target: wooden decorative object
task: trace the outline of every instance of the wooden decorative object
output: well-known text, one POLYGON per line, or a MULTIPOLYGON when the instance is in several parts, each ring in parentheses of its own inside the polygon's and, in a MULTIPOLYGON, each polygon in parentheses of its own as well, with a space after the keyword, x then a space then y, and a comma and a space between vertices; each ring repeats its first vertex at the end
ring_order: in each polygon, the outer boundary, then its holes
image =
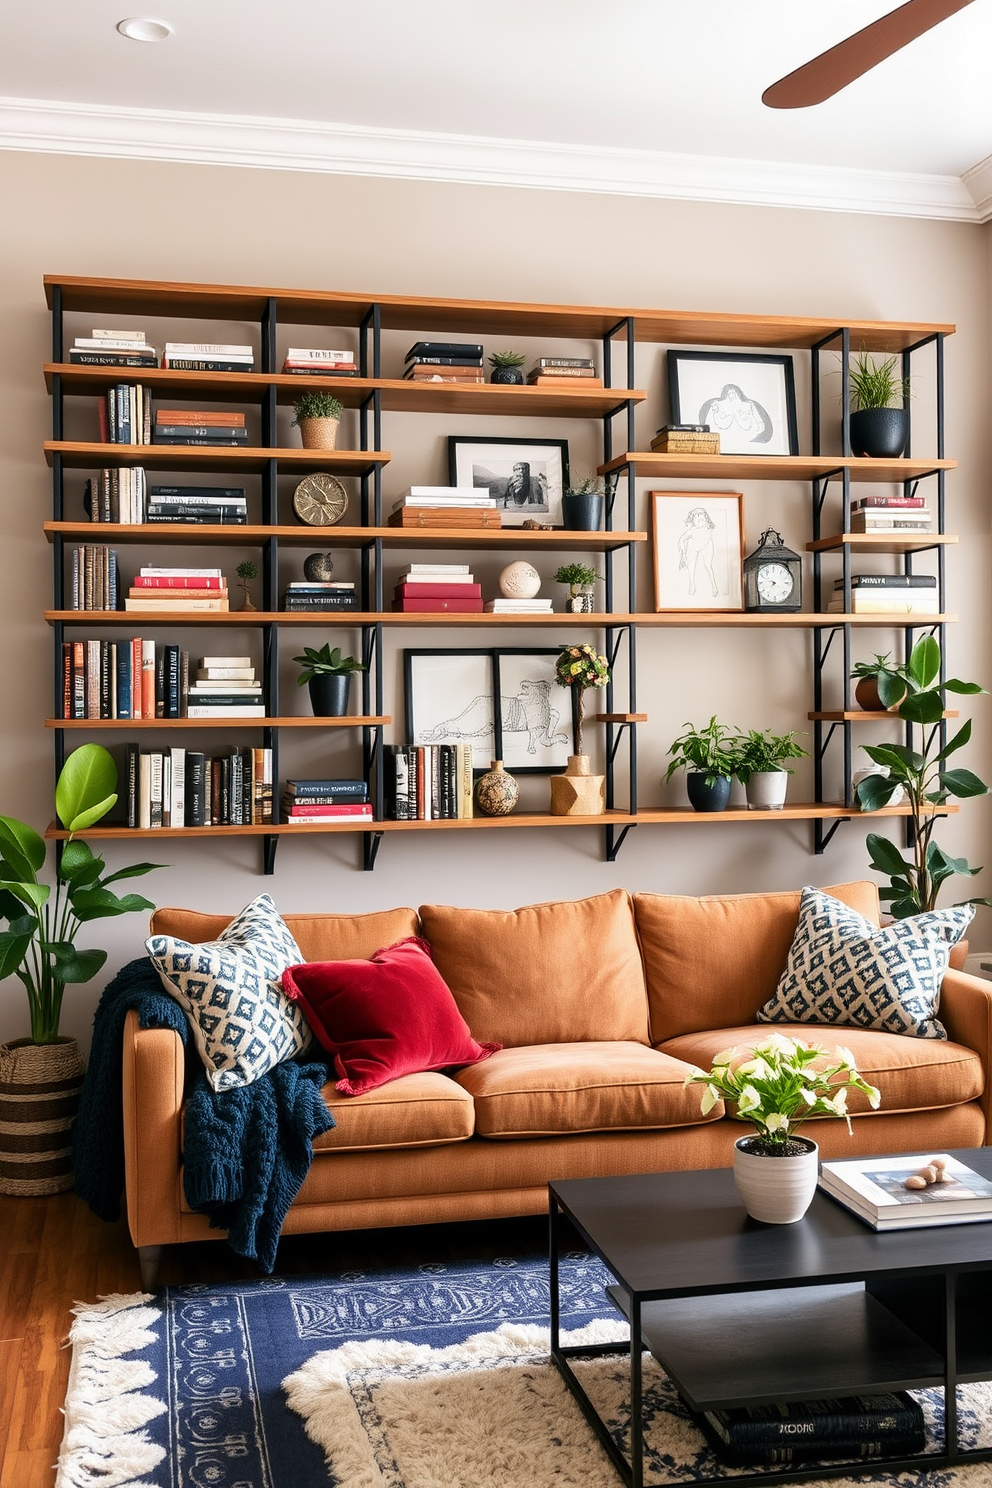
POLYGON ((564 774, 551 776, 551 814, 555 816, 594 816, 603 814, 605 810, 604 793, 604 775, 591 775, 589 757, 585 755, 570 755, 564 774))

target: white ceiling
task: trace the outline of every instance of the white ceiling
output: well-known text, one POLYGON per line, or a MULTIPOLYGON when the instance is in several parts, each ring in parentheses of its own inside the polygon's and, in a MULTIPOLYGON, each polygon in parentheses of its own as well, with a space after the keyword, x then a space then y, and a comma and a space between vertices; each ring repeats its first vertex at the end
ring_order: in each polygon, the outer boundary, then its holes
POLYGON ((868 210, 874 188, 892 211, 931 201, 923 215, 977 217, 974 203, 957 179, 992 155, 992 0, 978 0, 821 106, 801 111, 769 111, 759 100, 767 84, 895 6, 895 0, 554 0, 298 0, 152 0, 151 9, 126 9, 142 0, 6 0, 0 7, 0 145, 284 165, 310 169, 359 169, 400 174, 475 179, 487 160, 490 178, 585 189, 635 189, 644 194, 691 195, 694 174, 713 197, 764 200, 803 200, 799 182, 817 183, 843 207, 846 184, 861 182, 848 205, 868 210), (151 15, 170 21, 176 34, 161 45, 130 42, 114 29, 125 15, 151 15))

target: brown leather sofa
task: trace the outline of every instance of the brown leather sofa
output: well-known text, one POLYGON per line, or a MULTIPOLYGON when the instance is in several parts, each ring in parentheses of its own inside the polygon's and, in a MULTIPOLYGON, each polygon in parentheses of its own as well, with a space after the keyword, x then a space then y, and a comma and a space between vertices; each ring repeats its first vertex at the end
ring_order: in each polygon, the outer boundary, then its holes
MULTIPOLYGON (((698 1087, 683 1088, 687 1063, 709 1067, 712 1056, 733 1043, 746 1047, 772 1030, 754 1018, 777 984, 797 923, 800 892, 692 898, 614 891, 588 899, 532 906, 511 913, 428 905, 360 916, 287 914, 286 920, 308 960, 361 958, 406 935, 423 934, 476 1039, 502 1041, 503 1051, 461 1072, 411 1074, 357 1098, 323 1090, 337 1126, 317 1140, 311 1170, 284 1223, 283 1234, 524 1215, 544 1210, 549 1179, 731 1165, 733 1143, 743 1129, 719 1107, 703 1117, 698 1087)), ((953 969, 944 980, 939 1013, 950 1037, 944 1042, 843 1028, 774 1025, 809 1041, 851 1048, 864 1077, 882 1091, 878 1113, 854 1094, 852 1138, 842 1120, 817 1120, 815 1135, 825 1157, 980 1146, 992 1132, 988 1073, 992 1062, 992 985, 953 969)), ((181 1174, 185 1051, 173 1031, 140 1028, 132 1011, 125 1030, 124 1091, 127 1214, 146 1286, 153 1284, 162 1244, 219 1237, 185 1201, 181 1174)), ((153 915, 152 930, 200 941, 216 938, 230 918, 162 908, 153 915)), ((836 886, 828 891, 878 923, 877 886, 867 882, 836 886)))

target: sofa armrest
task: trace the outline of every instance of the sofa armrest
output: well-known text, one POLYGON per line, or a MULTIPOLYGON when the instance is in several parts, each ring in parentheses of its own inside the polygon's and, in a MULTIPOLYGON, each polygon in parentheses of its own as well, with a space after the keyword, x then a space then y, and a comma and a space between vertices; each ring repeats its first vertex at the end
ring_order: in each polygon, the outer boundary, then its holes
POLYGON ((984 1073, 982 1104, 986 1119, 986 1144, 992 1142, 992 983, 962 971, 948 970, 943 980, 938 1015, 947 1030, 950 1039, 976 1052, 981 1059, 984 1073))
POLYGON ((170 1029, 140 1027, 137 1011, 129 1010, 125 1023, 123 1057, 123 1102, 126 1203, 129 1228, 134 1244, 139 1247, 176 1242, 180 1239, 179 1189, 181 1157, 181 1114, 184 1091, 185 1067, 184 1047, 177 1033, 170 1029))

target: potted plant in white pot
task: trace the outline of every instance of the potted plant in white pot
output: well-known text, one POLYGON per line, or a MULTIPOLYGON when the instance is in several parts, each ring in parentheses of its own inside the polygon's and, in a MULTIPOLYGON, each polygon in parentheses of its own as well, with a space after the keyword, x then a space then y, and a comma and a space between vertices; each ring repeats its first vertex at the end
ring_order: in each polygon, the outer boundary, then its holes
POLYGON ((565 773, 551 776, 551 814, 560 816, 575 815, 599 815, 605 811, 603 775, 592 775, 589 757, 583 751, 584 691, 607 687, 611 676, 608 660, 589 643, 563 646, 555 663, 556 682, 571 692, 576 753, 569 755, 565 773))
POLYGON ((909 379, 896 374, 899 358, 894 355, 881 361, 876 360, 863 350, 854 360, 850 369, 850 390, 852 409, 850 416, 850 435, 852 451, 857 456, 892 459, 903 456, 909 436, 909 411, 906 405, 911 394, 909 379))
POLYGON ((880 1092, 861 1078, 849 1050, 838 1046, 829 1057, 823 1048, 774 1033, 740 1055, 733 1047, 716 1056, 709 1073, 695 1067, 683 1083, 704 1085, 701 1108, 705 1116, 721 1099, 733 1107, 733 1115, 754 1125, 755 1133, 737 1140, 734 1153, 735 1186, 749 1216, 764 1223, 789 1224, 803 1218, 817 1186, 819 1154, 815 1141, 795 1134, 805 1119, 818 1116, 844 1118, 852 1132, 847 1107, 848 1089, 862 1091, 873 1111, 880 1106, 880 1092))
POLYGON ((733 730, 719 723, 715 715, 699 730, 691 722, 684 725, 685 732, 674 740, 668 751, 673 758, 666 771, 665 780, 669 781, 678 769, 686 770, 686 786, 690 803, 697 812, 725 811, 730 798, 732 777, 736 774, 740 763, 740 755, 737 745, 738 736, 733 730))
MULTIPOLYGON (((55 802, 58 819, 69 834, 56 870, 54 890, 38 879, 47 857, 45 841, 35 829, 18 819, 0 816, 0 918, 7 926, 0 934, 0 981, 16 975, 27 992, 31 1036, 0 1045, 0 1083, 7 1112, 17 1110, 17 1136, 0 1135, 0 1193, 23 1195, 53 1194, 73 1187, 68 1136, 79 1100, 84 1064, 75 1040, 58 1033, 65 986, 90 981, 106 963, 106 951, 75 947, 80 926, 92 920, 155 908, 150 901, 134 893, 118 897, 109 885, 150 872, 160 864, 140 863, 106 875, 104 861, 73 835, 99 822, 116 804, 117 769, 111 756, 102 746, 89 743, 70 753, 57 781, 55 802), (44 1089, 44 1117, 32 1118, 31 1103, 37 1090, 44 1089)), ((2 1126, 9 1133, 9 1118, 2 1126)))
POLYGON ((330 643, 326 643, 320 649, 304 647, 304 654, 293 658, 303 668, 298 679, 298 686, 308 685, 312 709, 315 717, 347 717, 351 678, 354 673, 366 669, 354 656, 344 656, 339 647, 331 648, 330 643))
POLYGON ((293 426, 299 426, 303 448, 331 450, 335 448, 340 417, 343 410, 343 404, 328 392, 317 390, 306 390, 295 400, 293 426))
POLYGON ((794 772, 782 763, 788 759, 807 757, 809 752, 798 745, 795 730, 778 737, 769 731, 751 730, 736 741, 740 756, 735 772, 746 788, 748 808, 754 810, 782 810, 785 803, 789 776, 794 772))

